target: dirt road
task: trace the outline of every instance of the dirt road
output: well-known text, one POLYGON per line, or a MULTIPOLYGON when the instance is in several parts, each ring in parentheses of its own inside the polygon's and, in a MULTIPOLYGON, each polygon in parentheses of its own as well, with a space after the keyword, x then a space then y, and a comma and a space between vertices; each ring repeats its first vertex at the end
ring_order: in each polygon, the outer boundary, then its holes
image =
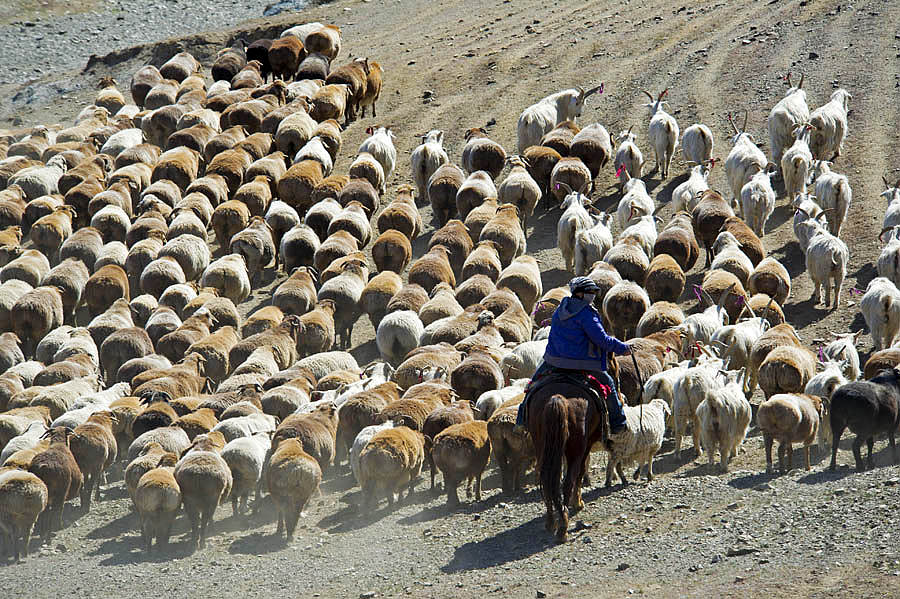
MULTIPOLYGON (((139 549, 139 537, 121 481, 114 484, 89 515, 78 517, 33 559, 3 569, 9 596, 132 596, 149 593, 167 596, 434 597, 577 597, 641 595, 659 597, 842 596, 865 597, 900 596, 900 550, 896 546, 898 471, 881 441, 875 472, 824 471, 827 461, 783 477, 765 476, 760 436, 754 429, 728 475, 711 475, 688 448, 678 462, 667 442, 657 460, 658 480, 609 491, 591 487, 568 544, 555 547, 544 532, 538 491, 532 486, 525 497, 502 498, 494 473, 486 481, 486 500, 449 513, 423 482, 410 505, 359 516, 349 474, 328 472, 321 497, 311 507, 296 541, 287 548, 272 538, 275 526, 268 504, 248 522, 229 518, 230 508, 220 507, 210 548, 189 556, 181 517, 171 555, 146 557, 139 549)), ((788 0, 704 3, 664 0, 601 2, 510 0, 501 2, 343 1, 240 28, 274 30, 299 21, 334 21, 343 28, 346 55, 367 56, 383 63, 387 75, 377 117, 349 127, 336 171, 345 172, 369 124, 390 124, 397 133, 398 167, 391 185, 410 182, 408 156, 426 130, 444 129, 447 152, 458 161, 465 127, 482 126, 509 150, 515 148, 515 123, 522 108, 565 86, 607 84, 604 95, 592 98, 580 121, 638 130, 638 142, 650 160, 642 88, 656 93, 668 87, 670 107, 682 128, 701 120, 713 129, 722 160, 730 148, 727 111, 749 110, 749 131, 767 144, 766 114, 786 89, 780 79, 786 72, 805 73, 810 107, 821 106, 838 86, 853 94, 847 149, 834 168, 850 177, 855 199, 842 235, 851 249, 849 276, 838 310, 810 305, 811 285, 791 229, 792 210, 781 197, 764 240, 767 250, 787 266, 795 285, 784 310, 807 345, 831 332, 864 328, 851 287, 864 288, 873 276, 884 206, 879 197, 882 172, 899 173, 895 153, 900 111, 900 3, 886 1, 788 0)), ((67 121, 94 95, 89 85, 108 72, 123 80, 146 60, 158 59, 177 45, 169 42, 116 52, 83 71, 52 72, 26 87, 3 86, 3 97, 19 96, 3 114, 21 123, 67 121), (66 82, 66 100, 50 93, 60 80, 66 82)), ((567 281, 554 234, 559 211, 542 206, 528 234, 528 251, 541 263, 545 290, 567 281)), ((234 32, 193 35, 182 44, 207 60, 234 32)), ((354 351, 361 362, 376 356, 371 325, 361 318, 354 331, 354 351)), ((664 205, 688 170, 678 163, 670 180, 647 179, 655 200, 664 205)), ((597 179, 596 205, 615 207, 612 171, 597 179)), ((265 301, 270 285, 242 307, 249 311, 265 301)), ((724 173, 715 168, 710 184, 725 191, 724 173)), ((593 479, 602 484, 604 458, 596 457, 593 479)), ((433 228, 414 243, 420 256, 433 228)), ((872 345, 866 334, 860 348, 864 360, 872 345)), ((853 460, 844 445, 838 460, 845 465, 853 460)), ((689 275, 689 285, 701 280, 700 265, 689 275)), ((79 515, 70 507, 68 521, 79 515)))

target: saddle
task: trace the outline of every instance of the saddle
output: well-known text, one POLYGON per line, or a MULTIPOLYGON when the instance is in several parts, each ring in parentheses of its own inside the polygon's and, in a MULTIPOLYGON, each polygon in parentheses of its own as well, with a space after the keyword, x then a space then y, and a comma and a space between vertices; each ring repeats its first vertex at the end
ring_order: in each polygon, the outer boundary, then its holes
POLYGON ((603 414, 607 410, 605 399, 613 392, 610 387, 602 383, 595 377, 587 371, 564 369, 548 366, 546 373, 537 373, 536 377, 531 380, 525 389, 525 396, 522 403, 524 408, 520 411, 521 421, 516 424, 526 425, 528 405, 531 398, 537 391, 549 386, 564 384, 575 386, 583 390, 586 398, 593 402, 598 410, 603 414))

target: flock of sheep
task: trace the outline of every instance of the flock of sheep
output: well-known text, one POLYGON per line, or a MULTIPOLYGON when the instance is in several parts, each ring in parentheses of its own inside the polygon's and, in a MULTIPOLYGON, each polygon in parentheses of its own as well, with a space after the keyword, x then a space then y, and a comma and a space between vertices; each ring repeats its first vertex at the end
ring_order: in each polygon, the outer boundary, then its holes
MULTIPOLYGON (((278 509, 278 534, 292 538, 299 516, 330 467, 348 462, 368 506, 414 489, 424 463, 442 474, 449 503, 456 504, 459 484, 480 500, 482 474, 491 460, 500 468, 504 493, 518 492, 536 457, 527 431, 515 426, 516 408, 546 346, 547 321, 568 288, 544 289, 539 264, 526 254, 527 226, 540 201, 562 205, 556 233, 568 272, 592 277, 603 290, 595 300, 610 331, 635 343, 638 373, 630 360, 612 362, 625 400, 629 432, 608 446, 607 484, 630 463, 646 464, 648 479, 667 426, 673 430, 677 452, 689 427, 697 450, 725 467, 745 438, 751 419, 750 395, 758 384, 768 398, 757 411, 771 468, 771 443, 778 440, 780 463, 795 442, 808 445, 835 430, 835 445, 846 425, 859 434, 855 449, 873 433, 897 429, 897 380, 847 385, 861 376, 854 334, 842 335, 823 349, 821 365, 784 317, 792 279, 760 241, 777 199, 770 180, 780 169, 817 301, 838 305, 849 253, 839 235, 851 201, 850 184, 823 159, 839 155, 846 131, 848 93, 839 89, 825 105, 810 113, 801 79, 770 112, 772 163, 737 124, 725 167, 730 198, 707 187, 714 163, 712 130, 699 123, 683 131, 665 108, 666 92, 649 95, 649 136, 660 175, 667 177, 677 145, 692 166, 689 178, 674 190, 675 216, 661 227, 644 182, 644 159, 631 128, 615 138, 600 124, 576 125, 586 99, 604 88, 561 90, 526 109, 519 118, 517 155, 510 156, 481 129, 468 130, 459 167, 444 152, 442 131, 430 131, 409 158, 411 185, 399 185, 387 206, 380 207, 398 160, 390 128, 370 128, 346 175, 333 172, 344 130, 378 101, 383 73, 378 63, 359 58, 337 67, 342 35, 337 27, 313 23, 289 29, 277 40, 238 41, 218 54, 207 81, 197 60, 186 51, 133 74, 130 104, 109 77, 71 127, 51 126, 8 132, 0 144, 0 548, 17 559, 26 554, 35 522, 44 538, 63 526, 63 505, 77 496, 87 511, 114 464, 121 464, 146 547, 166 544, 182 505, 192 525, 191 542, 203 547, 217 505, 230 498, 235 516, 247 511, 249 495, 268 491, 278 509), (610 162, 621 179, 622 195, 614 215, 591 206, 591 183, 610 162), (381 360, 361 367, 350 353, 351 331, 362 313, 372 321, 381 360), (267 271, 285 273, 267 304, 243 319, 239 308, 267 271), (708 270, 695 290, 700 309, 687 317, 678 306, 690 271, 704 245, 708 270), (425 231, 417 202, 430 202, 436 225, 426 253, 413 259, 412 241, 425 231), (878 396, 876 414, 836 398, 855 385, 878 396)), ((890 202, 883 232, 892 234, 860 306, 879 350, 865 367, 867 378, 900 362, 900 350, 891 349, 900 325, 900 190, 896 184, 883 194, 890 202)))

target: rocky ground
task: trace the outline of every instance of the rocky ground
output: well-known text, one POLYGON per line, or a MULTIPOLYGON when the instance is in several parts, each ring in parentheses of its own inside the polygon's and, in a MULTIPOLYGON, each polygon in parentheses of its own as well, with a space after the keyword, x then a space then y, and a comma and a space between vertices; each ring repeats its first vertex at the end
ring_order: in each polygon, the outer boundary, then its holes
MULTIPOLYGON (((581 120, 639 131, 638 142, 651 162, 641 88, 656 92, 668 87, 672 111, 682 128, 699 120, 712 126, 722 159, 730 148, 726 112, 747 109, 755 139, 766 142, 765 116, 785 90, 780 78, 788 71, 805 73, 810 106, 819 106, 839 85, 852 93, 849 140, 835 168, 850 177, 855 201, 842 235, 852 251, 841 307, 833 311, 810 304, 811 286, 790 226, 792 210, 781 197, 763 243, 792 272, 794 288, 784 312, 810 346, 834 331, 855 331, 865 326, 850 288, 864 288, 873 277, 883 210, 880 175, 897 178, 896 142, 900 112, 900 4, 884 0, 763 0, 739 3, 660 0, 603 2, 513 0, 478 4, 461 0, 343 0, 304 11, 250 22, 264 7, 255 3, 188 1, 140 4, 124 0, 118 3, 82 2, 85 12, 64 16, 57 10, 0 16, 4 58, 0 71, 0 119, 9 127, 68 121, 92 98, 95 80, 109 73, 126 85, 133 70, 149 61, 160 64, 179 48, 189 49, 208 65, 216 50, 242 31, 256 38, 313 19, 340 24, 344 32, 344 57, 365 55, 384 64, 386 76, 378 115, 348 127, 337 171, 345 171, 368 125, 390 124, 397 134, 398 168, 391 185, 409 182, 408 155, 428 129, 443 128, 448 152, 458 161, 464 128, 482 125, 509 150, 515 147, 515 120, 523 107, 560 88, 606 82, 606 94, 591 99, 581 120)), ((842 444, 837 473, 827 472, 827 460, 785 476, 765 475, 761 439, 754 428, 728 474, 717 474, 695 460, 690 446, 677 461, 668 442, 656 460, 657 480, 608 491, 597 485, 586 491, 587 508, 574 521, 569 543, 556 547, 544 532, 539 492, 532 486, 523 497, 501 497, 498 477, 491 471, 484 500, 449 513, 422 482, 410 505, 360 516, 349 474, 327 472, 322 497, 311 506, 296 540, 287 548, 272 537, 276 525, 268 502, 248 521, 230 518, 229 507, 220 508, 210 548, 190 556, 181 519, 170 554, 144 556, 121 481, 114 483, 89 515, 67 512, 68 526, 26 563, 3 570, 12 596, 131 596, 149 591, 179 597, 211 592, 227 595, 478 597, 693 596, 900 597, 900 552, 895 545, 899 475, 883 440, 876 445, 878 469, 860 475, 850 469, 849 439, 842 444)), ((545 290, 566 281, 555 233, 559 211, 543 205, 529 230, 528 249, 542 264, 545 290)), ((688 169, 677 163, 670 179, 647 178, 654 197, 664 206, 688 169)), ((354 329, 354 352, 361 362, 375 357, 372 327, 362 318, 354 329)), ((612 172, 604 172, 596 182, 595 203, 602 208, 615 207, 612 172)), ((241 307, 247 313, 262 304, 284 273, 269 273, 269 283, 241 307)), ((430 226, 414 247, 420 256, 434 228, 430 226)), ((602 484, 603 457, 596 457, 593 479, 602 484)), ((724 173, 715 168, 711 184, 725 190, 724 173)), ((871 352, 871 341, 865 336, 859 349, 864 359, 871 352)), ((689 276, 690 285, 703 278, 700 265, 689 276)))

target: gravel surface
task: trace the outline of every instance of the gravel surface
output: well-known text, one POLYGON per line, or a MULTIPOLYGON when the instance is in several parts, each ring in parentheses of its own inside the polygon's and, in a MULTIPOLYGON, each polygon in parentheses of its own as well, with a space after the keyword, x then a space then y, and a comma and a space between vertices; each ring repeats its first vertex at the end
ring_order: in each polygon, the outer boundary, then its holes
MULTIPOLYGON (((667 441, 657 458, 655 482, 602 489, 604 458, 596 456, 585 510, 573 519, 569 543, 557 547, 544 531, 539 491, 533 486, 521 497, 502 497, 494 469, 485 479, 485 499, 452 512, 420 482, 410 504, 363 515, 354 508, 360 496, 343 469, 326 472, 322 496, 313 501, 292 546, 274 540, 275 517, 267 500, 249 521, 231 519, 229 506, 219 508, 208 549, 189 555, 184 517, 179 517, 170 553, 148 556, 140 551, 137 521, 120 480, 104 490, 104 500, 83 516, 72 501, 66 512, 67 527, 23 564, 3 569, 17 596, 131 596, 148 591, 178 597, 213 593, 226 596, 369 597, 586 597, 639 595, 657 597, 900 597, 900 552, 896 544, 899 473, 881 439, 876 445, 876 470, 860 474, 849 469, 851 435, 846 433, 838 458, 842 468, 831 474, 821 453, 811 471, 766 476, 760 435, 754 427, 728 474, 717 474, 696 460, 688 438, 679 462, 667 441)), ((851 264, 838 310, 810 304, 812 288, 791 229, 792 210, 781 196, 763 243, 790 270, 794 287, 784 310, 808 345, 835 332, 865 327, 849 287, 864 288, 873 277, 883 206, 879 173, 896 169, 896 134, 900 121, 899 3, 887 1, 798 0, 688 3, 671 0, 647 0, 642 3, 516 0, 493 3, 413 0, 340 1, 299 13, 240 25, 250 33, 313 20, 338 23, 345 34, 341 62, 350 54, 379 60, 387 73, 376 119, 364 119, 347 128, 335 172, 345 172, 369 125, 391 124, 397 134, 398 166, 388 188, 409 182, 408 156, 426 130, 443 128, 447 152, 458 161, 466 128, 487 125, 492 138, 514 149, 516 120, 521 109, 557 89, 606 81, 606 94, 589 102, 579 123, 601 122, 616 129, 635 125, 639 143, 652 165, 641 89, 670 89, 668 101, 682 129, 699 120, 714 129, 717 156, 724 159, 730 147, 726 112, 747 108, 756 140, 767 140, 764 117, 785 89, 779 79, 788 70, 805 73, 810 106, 821 105, 838 85, 853 93, 850 136, 835 169, 849 175, 855 198, 842 236, 851 248, 851 264)), ((16 125, 69 121, 93 96, 96 79, 110 73, 127 85, 131 72, 149 60, 161 65, 178 43, 205 57, 237 30, 228 29, 107 56, 85 74, 82 70, 94 48, 76 52, 61 41, 47 56, 55 71, 27 84, 0 84, 0 117, 16 125)), ((559 211, 544 204, 529 224, 528 249, 541 263, 544 290, 567 281, 555 235, 559 211)), ((154 24, 152 40, 175 33, 236 26, 242 18, 232 13, 222 20, 212 4, 190 4, 201 24, 154 24)), ((686 168, 676 160, 669 180, 648 176, 648 187, 668 220, 671 191, 686 178, 686 168)), ((361 363, 376 355, 371 324, 362 317, 353 330, 353 351, 361 363)), ((266 285, 240 306, 244 315, 265 302, 286 273, 266 272, 266 285)), ((618 200, 611 171, 596 181, 595 205, 612 209, 618 200)), ((416 257, 422 254, 433 230, 430 207, 423 208, 427 231, 413 244, 416 257)), ((16 45, 34 41, 44 27, 16 27, 16 45)), ((723 168, 710 176, 712 186, 726 189, 723 168)), ((858 348, 864 361, 873 348, 866 334, 858 348)), ((91 20, 75 16, 72 28, 94 29, 91 20)), ((702 262, 688 276, 689 286, 702 280, 702 262)), ((257 17, 264 7, 234 9, 257 17)), ((125 19, 141 20, 138 4, 125 19)), ((686 293, 681 306, 690 311, 694 303, 686 293)), ((27 66, 5 59, 2 68, 27 66)))
POLYGON ((0 70, 0 82, 19 83, 46 74, 83 67, 91 54, 102 55, 126 47, 154 42, 168 38, 240 25, 248 20, 261 18, 267 3, 256 0, 152 0, 148 2, 137 0, 80 0, 49 14, 39 9, 41 3, 33 0, 6 0, 15 5, 21 5, 21 12, 3 9, 4 21, 0 26, 0 44, 4 49, 0 70))

